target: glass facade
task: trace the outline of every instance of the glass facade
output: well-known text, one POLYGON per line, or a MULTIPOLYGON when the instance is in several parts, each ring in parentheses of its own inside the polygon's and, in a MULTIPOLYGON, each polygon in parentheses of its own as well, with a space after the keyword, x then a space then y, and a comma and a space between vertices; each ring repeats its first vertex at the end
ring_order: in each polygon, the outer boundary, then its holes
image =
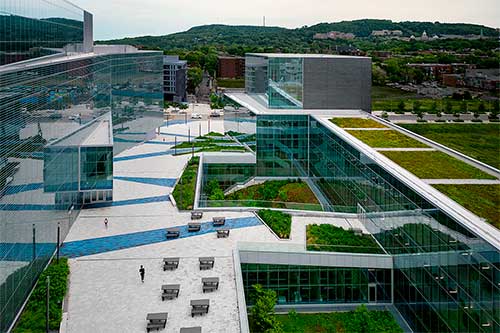
POLYGON ((112 200, 112 157, 124 150, 152 137, 155 129, 163 123, 162 52, 133 52, 121 53, 115 49, 107 52, 97 48, 93 54, 78 53, 66 58, 54 56, 48 59, 38 57, 51 53, 62 52, 62 47, 71 43, 83 43, 83 11, 63 0, 9 0, 0 2, 0 332, 6 331, 56 247, 57 227, 61 227, 61 240, 64 238, 84 203, 112 200), (107 119, 108 126, 100 131, 103 119, 107 119), (14 62, 32 59, 19 67, 14 62))
POLYGON ((303 70, 304 66, 302 57, 272 57, 249 55, 246 58, 246 92, 250 94, 258 94, 265 95, 267 100, 267 107, 271 109, 301 109, 303 106, 303 70))
POLYGON ((64 0, 52 0, 48 1, 32 0, 5 0, 0 3, 0 66, 11 63, 59 53, 61 48, 69 44, 82 43, 84 36, 84 11, 64 0))
POLYGON ((369 303, 391 303, 391 269, 378 269, 339 267, 313 266, 282 265, 241 263, 241 267, 246 300, 247 304, 252 304, 251 296, 254 284, 260 284, 265 288, 276 291, 278 298, 278 305, 285 304, 302 304, 369 303))

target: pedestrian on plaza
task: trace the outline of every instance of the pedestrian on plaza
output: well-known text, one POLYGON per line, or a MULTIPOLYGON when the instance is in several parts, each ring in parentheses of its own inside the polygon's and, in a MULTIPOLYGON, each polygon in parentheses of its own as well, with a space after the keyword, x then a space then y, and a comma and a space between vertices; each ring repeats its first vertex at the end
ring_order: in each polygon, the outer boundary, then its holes
POLYGON ((144 283, 145 270, 143 266, 141 264, 139 271, 141 279, 141 282, 144 283))
POLYGON ((108 220, 106 217, 104 220, 105 227, 107 230, 108 226, 108 220))

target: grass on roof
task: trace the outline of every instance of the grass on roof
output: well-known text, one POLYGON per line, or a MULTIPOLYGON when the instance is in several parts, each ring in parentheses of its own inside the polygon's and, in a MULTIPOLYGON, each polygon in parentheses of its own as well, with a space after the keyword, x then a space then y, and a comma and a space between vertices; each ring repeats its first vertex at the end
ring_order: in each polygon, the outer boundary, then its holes
POLYGON ((473 185, 469 184, 459 185, 440 185, 432 185, 437 189, 448 196, 455 201, 480 217, 484 218, 491 224, 500 230, 500 185, 473 185))
POLYGON ((386 128, 386 126, 372 119, 366 118, 333 118, 329 120, 336 125, 342 128, 386 128))
POLYGON ((349 133, 360 140, 372 147, 377 148, 428 148, 430 147, 414 139, 409 137, 404 134, 394 130, 348 130, 349 133))
POLYGON ((500 124, 472 124, 468 123, 454 124, 445 123, 443 124, 402 124, 400 125, 414 132, 465 154, 497 168, 500 168, 500 124))
POLYGON ((382 151, 381 153, 389 158, 418 177, 424 179, 496 179, 496 178, 476 168, 442 152, 436 151, 382 151))

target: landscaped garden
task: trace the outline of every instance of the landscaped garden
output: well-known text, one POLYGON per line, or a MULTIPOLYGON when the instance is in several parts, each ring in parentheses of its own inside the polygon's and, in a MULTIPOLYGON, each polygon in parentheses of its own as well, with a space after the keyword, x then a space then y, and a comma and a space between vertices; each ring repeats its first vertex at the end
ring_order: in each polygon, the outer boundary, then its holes
POLYGON ((273 231, 278 237, 286 239, 290 238, 291 226, 291 222, 292 220, 291 215, 278 211, 268 210, 267 209, 258 211, 259 216, 273 231))
POLYGON ((393 161, 414 174, 418 177, 424 179, 494 179, 496 178, 476 168, 442 152, 436 151, 383 151, 382 153, 393 161))
POLYGON ((333 118, 329 120, 336 125, 342 128, 386 128, 386 126, 372 119, 366 118, 333 118))
POLYGON ((489 123, 487 124, 472 124, 402 124, 400 125, 416 133, 461 152, 471 157, 500 169, 500 124, 489 123))
POLYGON ((288 180, 275 180, 267 181, 261 184, 254 185, 247 187, 225 196, 225 201, 241 201, 242 206, 258 207, 279 208, 301 209, 310 210, 322 210, 320 203, 312 191, 306 183, 299 179, 290 179, 288 180))
POLYGON ((369 311, 365 305, 360 305, 353 311, 348 311, 324 313, 314 313, 300 314, 293 310, 286 314, 276 314, 274 308, 277 301, 277 295, 275 291, 270 289, 265 289, 258 284, 253 286, 254 289, 251 295, 254 304, 249 311, 249 320, 250 332, 255 333, 261 333, 265 332, 272 333, 354 333, 402 333, 403 331, 389 311, 369 311))
POLYGON ((215 132, 210 132, 204 136, 200 136, 195 139, 190 141, 185 141, 176 145, 171 149, 184 149, 180 154, 186 154, 191 152, 184 150, 186 149, 193 149, 197 152, 203 152, 226 151, 244 151, 247 149, 245 147, 232 140, 228 139, 224 139, 223 134, 215 132))
POLYGON ((355 253, 378 253, 383 254, 384 252, 371 236, 372 235, 360 234, 356 234, 353 230, 348 230, 328 224, 323 224, 317 225, 308 225, 306 229, 307 246, 307 250, 314 251, 344 252, 355 253))
POLYGON ((46 285, 47 276, 50 276, 49 311, 49 330, 58 332, 62 318, 62 303, 67 291, 67 280, 69 273, 69 268, 67 258, 60 258, 59 262, 54 260, 40 276, 36 286, 27 303, 13 331, 14 333, 27 332, 35 333, 40 332, 46 332, 46 306, 47 284, 46 285))
POLYGON ((394 130, 347 130, 350 134, 362 141, 368 145, 375 148, 428 148, 428 146, 404 134, 394 130))
POLYGON ((500 185, 478 185, 465 184, 461 185, 432 185, 437 189, 451 198, 475 214, 487 220, 491 224, 500 229, 500 185))
POLYGON ((196 185, 197 173, 198 173, 199 157, 192 157, 189 161, 181 177, 175 187, 172 193, 177 205, 178 209, 183 210, 189 210, 193 208, 196 185))

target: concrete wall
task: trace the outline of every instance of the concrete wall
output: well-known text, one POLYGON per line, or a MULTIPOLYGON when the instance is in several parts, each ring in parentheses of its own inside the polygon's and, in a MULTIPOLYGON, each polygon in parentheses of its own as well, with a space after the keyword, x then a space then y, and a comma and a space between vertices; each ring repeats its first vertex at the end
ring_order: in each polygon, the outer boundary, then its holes
POLYGON ((88 53, 93 51, 93 46, 94 42, 93 37, 93 16, 90 12, 84 11, 84 29, 83 48, 83 52, 84 52, 88 53))
POLYGON ((371 111, 371 59, 364 57, 337 57, 333 58, 304 58, 304 95, 303 99, 304 109, 360 109, 369 112, 371 111))

